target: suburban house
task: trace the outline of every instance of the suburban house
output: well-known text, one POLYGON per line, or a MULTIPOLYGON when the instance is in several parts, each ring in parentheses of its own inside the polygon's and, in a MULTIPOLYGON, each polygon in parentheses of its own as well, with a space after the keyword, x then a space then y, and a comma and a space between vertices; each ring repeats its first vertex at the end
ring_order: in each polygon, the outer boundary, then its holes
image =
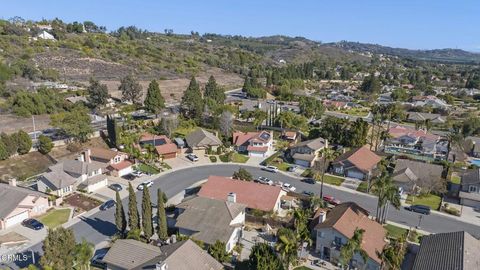
POLYGON ((236 202, 246 205, 247 208, 260 210, 268 212, 276 212, 280 209, 282 196, 286 195, 286 192, 281 189, 281 187, 261 184, 247 181, 235 180, 230 178, 219 176, 209 176, 208 181, 203 184, 197 196, 226 201, 228 198, 229 194, 234 193, 236 196, 236 202))
POLYGON ((188 146, 191 150, 206 149, 210 147, 215 151, 217 147, 222 145, 221 141, 216 135, 201 128, 199 128, 187 135, 185 139, 188 146))
POLYGON ((87 162, 95 161, 101 163, 105 164, 106 172, 109 172, 112 176, 120 177, 128 174, 133 171, 133 162, 128 159, 128 154, 115 150, 110 149, 96 148, 92 148, 85 150, 79 158, 80 161, 87 162))
POLYGON ((320 156, 320 151, 326 147, 328 147, 328 143, 326 139, 320 138, 309 140, 301 142, 293 146, 287 151, 287 155, 293 159, 294 163, 300 166, 306 167, 308 168, 313 166, 315 162, 320 156))
POLYGON ((321 258, 336 264, 340 261, 340 250, 354 234, 356 229, 364 229, 361 247, 368 255, 368 259, 365 263, 362 257, 359 253, 355 253, 351 262, 352 269, 380 269, 382 261, 378 256, 376 252, 381 252, 386 244, 386 231, 380 224, 374 221, 369 218, 369 212, 351 201, 346 203, 342 203, 330 210, 319 209, 316 214, 316 218, 314 221, 314 236, 316 239, 315 251, 321 254, 321 258))
POLYGON ((427 106, 436 109, 448 110, 450 106, 444 100, 440 99, 435 96, 418 96, 412 97, 412 100, 413 106, 417 106, 422 107, 427 106))
POLYGON ((48 196, 39 192, 34 191, 16 186, 16 180, 12 179, 9 184, 0 183, 0 196, 1 200, 0 207, 0 230, 6 229, 22 222, 23 220, 43 214, 50 208, 48 198, 48 196))
POLYGON ((459 232, 438 233, 436 234, 426 235, 422 237, 420 247, 414 261, 412 270, 427 270, 431 269, 440 270, 448 270, 453 269, 460 270, 479 269, 480 265, 480 241, 465 231, 457 231, 459 232))
POLYGON ((180 241, 158 247, 153 245, 144 243, 133 239, 118 239, 112 245, 105 256, 102 262, 106 263, 106 269, 124 270, 137 269, 150 269, 165 270, 169 269, 182 270, 198 269, 199 270, 218 270, 223 269, 223 265, 217 261, 191 240, 180 241))
POLYGON ((154 147, 157 153, 161 158, 166 159, 176 158, 179 150, 176 144, 171 141, 167 136, 163 135, 155 135, 147 133, 144 133, 141 137, 139 141, 140 147, 145 148, 147 144, 154 147))
POLYGON ((294 143, 297 141, 298 135, 297 137, 297 132, 295 131, 285 131, 282 133, 282 137, 283 139, 288 141, 294 143))
POLYGON ((399 188, 400 194, 416 194, 421 191, 422 188, 426 187, 431 186, 434 181, 442 181, 443 166, 435 164, 426 163, 424 162, 405 159, 398 159, 395 163, 395 168, 392 177, 394 182, 399 188))
POLYGON ((262 131, 258 132, 233 132, 233 144, 238 152, 248 153, 248 156, 253 157, 266 157, 270 155, 274 151, 273 146, 273 133, 270 131, 262 131))
POLYGON ((465 141, 471 143, 471 146, 473 146, 469 149, 468 154, 474 157, 479 158, 480 158, 480 137, 477 137, 469 136, 465 138, 465 141))
POLYGON ((428 113, 416 112, 408 112, 407 119, 407 121, 413 122, 422 123, 426 122, 428 120, 432 124, 443 124, 447 121, 444 117, 439 114, 428 113))
POLYGON ((246 206, 244 204, 236 203, 236 198, 235 194, 229 194, 227 200, 220 200, 203 197, 193 197, 177 205, 176 212, 177 212, 175 226, 180 234, 192 237, 203 242, 208 245, 213 245, 218 239, 226 244, 226 251, 231 252, 241 237, 245 223, 245 210, 246 206))
POLYGON ((461 204, 472 207, 479 208, 480 206, 480 168, 476 168, 467 171, 462 175, 461 179, 460 190, 459 195, 461 204))
POLYGON ((50 167, 47 173, 42 174, 37 181, 37 189, 42 192, 49 193, 57 196, 62 197, 71 193, 76 189, 84 190, 87 192, 92 192, 100 188, 107 186, 108 183, 107 176, 102 174, 103 169, 105 168, 105 164, 95 161, 86 162, 78 160, 67 160, 61 163, 58 163, 50 167))
POLYGON ((365 146, 348 151, 337 158, 332 162, 333 173, 340 175, 352 178, 363 180, 367 180, 371 178, 375 169, 377 168, 377 164, 381 161, 381 157, 376 154, 369 149, 368 146, 365 146))
POLYGON ((432 161, 435 160, 444 160, 447 158, 448 150, 448 141, 442 140, 440 136, 428 133, 423 130, 418 130, 401 126, 397 126, 389 129, 388 133, 390 137, 384 141, 384 151, 387 153, 397 155, 407 155, 412 158, 420 160, 432 161))

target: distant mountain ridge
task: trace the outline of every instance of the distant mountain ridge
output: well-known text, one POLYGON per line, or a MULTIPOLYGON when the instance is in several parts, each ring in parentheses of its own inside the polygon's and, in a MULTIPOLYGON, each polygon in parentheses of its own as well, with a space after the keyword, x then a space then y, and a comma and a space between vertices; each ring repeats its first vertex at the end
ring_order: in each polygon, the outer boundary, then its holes
POLYGON ((420 50, 416 50, 401 48, 396 48, 375 44, 345 41, 340 41, 342 42, 328 43, 323 44, 323 46, 330 46, 358 52, 368 52, 376 54, 384 54, 421 60, 455 62, 459 62, 466 63, 464 62, 479 63, 480 61, 480 53, 469 52, 464 50, 447 48, 445 49, 420 50))

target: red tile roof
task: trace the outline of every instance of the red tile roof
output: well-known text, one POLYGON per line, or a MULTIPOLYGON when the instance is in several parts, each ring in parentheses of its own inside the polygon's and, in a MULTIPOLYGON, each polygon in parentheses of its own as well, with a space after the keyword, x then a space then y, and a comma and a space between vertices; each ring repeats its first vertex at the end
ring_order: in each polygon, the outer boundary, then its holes
POLYGON ((115 164, 113 164, 110 165, 108 166, 115 170, 118 171, 129 167, 133 165, 133 162, 132 162, 128 160, 125 160, 119 163, 115 164))
POLYGON ((267 152, 268 151, 268 147, 266 145, 265 147, 251 146, 250 145, 247 147, 247 151, 263 152, 267 152))
POLYGON ((247 133, 241 132, 234 132, 232 138, 233 136, 233 144, 237 146, 240 146, 248 142, 249 140, 259 134, 257 133, 259 132, 245 132, 247 133))
POLYGON ((173 153, 176 153, 177 151, 177 145, 173 143, 169 143, 161 145, 155 147, 158 154, 161 155, 173 153))
POLYGON ((198 194, 199 196, 226 201, 228 193, 232 192, 236 193, 237 203, 246 204, 249 208, 267 211, 272 211, 275 207, 277 201, 283 192, 280 187, 260 184, 257 183, 239 180, 234 180, 226 177, 218 176, 210 176, 205 184, 203 184, 198 194))
POLYGON ((439 139, 439 136, 429 133, 423 130, 418 130, 401 126, 397 126, 389 129, 389 135, 393 137, 394 138, 398 138, 404 136, 409 136, 417 138, 426 138, 431 140, 435 140, 439 139))
POLYGON ((360 170, 364 172, 368 172, 374 168, 377 163, 381 161, 381 157, 377 155, 373 152, 365 145, 365 146, 359 148, 355 150, 350 151, 342 155, 335 160, 334 163, 339 162, 341 163, 347 160, 360 170))
POLYGON ((171 143, 171 141, 167 136, 163 135, 156 135, 148 133, 143 133, 141 136, 139 141, 141 142, 144 141, 158 140, 163 139, 167 144, 170 143, 171 143))

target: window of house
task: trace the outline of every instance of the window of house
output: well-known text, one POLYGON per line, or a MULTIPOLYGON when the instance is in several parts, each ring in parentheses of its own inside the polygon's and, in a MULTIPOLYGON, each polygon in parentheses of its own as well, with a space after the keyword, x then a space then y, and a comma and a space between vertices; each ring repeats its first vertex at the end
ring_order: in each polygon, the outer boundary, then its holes
POLYGON ((469 186, 469 192, 478 192, 478 187, 476 186, 469 186))
POLYGON ((336 245, 341 245, 342 243, 342 239, 340 237, 336 236, 335 235, 334 241, 336 245))
POLYGON ((320 231, 318 233, 318 237, 320 238, 324 238, 325 237, 325 233, 320 231))

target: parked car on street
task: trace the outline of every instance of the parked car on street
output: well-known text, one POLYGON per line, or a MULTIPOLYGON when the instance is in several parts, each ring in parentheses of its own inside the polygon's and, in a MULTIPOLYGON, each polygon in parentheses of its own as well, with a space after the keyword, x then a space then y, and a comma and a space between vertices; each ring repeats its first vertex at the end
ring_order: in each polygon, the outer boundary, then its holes
POLYGON ((261 167, 263 168, 261 169, 269 172, 276 173, 278 172, 278 168, 274 166, 264 166, 266 167, 261 167))
POLYGON ((44 225, 39 221, 35 219, 31 218, 30 218, 22 221, 22 225, 28 228, 35 230, 40 230, 44 228, 44 225))
POLYGON ((333 196, 329 195, 325 195, 324 197, 323 195, 323 200, 330 204, 335 206, 341 203, 340 202, 340 201, 334 198, 333 196))
POLYGON ((305 178, 301 180, 302 182, 310 184, 314 184, 317 182, 312 178, 305 178))
POLYGON ((194 154, 189 154, 185 156, 190 160, 190 161, 195 162, 199 160, 198 156, 197 156, 194 154))
POLYGON ((421 205, 413 205, 405 207, 406 210, 419 213, 422 214, 429 215, 431 211, 431 208, 429 206, 421 205))
POLYGON ((313 196, 314 196, 315 193, 311 191, 303 191, 302 194, 303 194, 310 197, 313 196))
POLYGON ((140 177, 145 175, 145 173, 141 171, 136 170, 131 173, 131 174, 135 176, 136 177, 140 177))
POLYGON ((289 183, 285 183, 282 185, 282 189, 283 189, 288 192, 288 191, 293 192, 297 189, 296 188, 290 184, 289 183))
POLYGON ((121 185, 116 183, 109 185, 109 188, 115 191, 121 191, 123 189, 121 185))
POLYGON ((256 182, 263 184, 269 185, 273 185, 273 181, 265 177, 260 176, 260 178, 259 176, 256 180, 256 182))
POLYGON ((289 169, 286 169, 290 172, 294 172, 298 167, 297 165, 293 165, 287 168, 289 169))
POLYGON ((105 202, 100 206, 100 210, 103 211, 107 210, 115 206, 116 202, 113 200, 109 200, 105 202))
POLYGON ((146 181, 138 185, 137 188, 139 190, 143 190, 146 186, 147 188, 152 186, 153 185, 153 181, 149 180, 150 181, 146 181))

